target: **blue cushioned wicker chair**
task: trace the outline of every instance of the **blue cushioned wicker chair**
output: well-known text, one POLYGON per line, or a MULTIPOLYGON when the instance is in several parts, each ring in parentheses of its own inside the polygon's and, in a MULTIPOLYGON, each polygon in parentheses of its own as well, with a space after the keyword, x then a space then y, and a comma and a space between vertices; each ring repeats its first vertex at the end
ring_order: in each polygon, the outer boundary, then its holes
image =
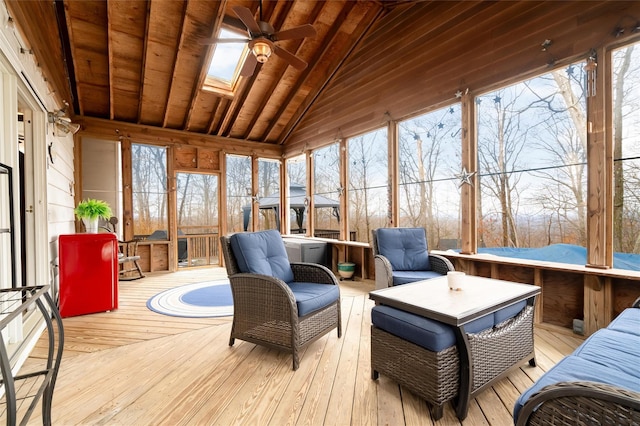
POLYGON ((293 356, 293 370, 299 367, 299 350, 337 327, 338 338, 341 334, 340 290, 337 279, 329 269, 321 265, 306 263, 290 263, 281 235, 275 230, 267 231, 238 233, 227 237, 221 237, 221 244, 234 300, 234 315, 229 345, 233 345, 236 338, 261 345, 291 352, 293 356))
POLYGON ((447 259, 441 256, 428 253, 426 234, 425 228, 380 228, 372 231, 372 246, 374 255, 376 288, 380 289, 441 276, 454 269, 452 263, 447 259))

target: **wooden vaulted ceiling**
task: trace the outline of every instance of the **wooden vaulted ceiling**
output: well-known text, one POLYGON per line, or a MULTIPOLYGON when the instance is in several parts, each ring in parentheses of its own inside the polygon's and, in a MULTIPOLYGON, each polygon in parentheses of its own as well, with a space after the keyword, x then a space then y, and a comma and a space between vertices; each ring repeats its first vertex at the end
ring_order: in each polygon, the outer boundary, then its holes
POLYGON ((37 2, 9 1, 11 13, 33 29, 25 31, 26 37, 35 41, 43 55, 52 57, 49 71, 59 76, 51 80, 62 87, 55 91, 68 103, 76 116, 91 117, 253 141, 281 144, 304 112, 302 105, 316 96, 375 19, 399 2, 335 0, 331 1, 262 1, 263 20, 271 23, 276 31, 312 23, 318 35, 314 38, 280 41, 278 45, 309 63, 305 70, 297 70, 275 55, 264 64, 258 64, 253 76, 241 78, 232 97, 203 89, 203 84, 214 47, 202 44, 201 40, 215 36, 223 23, 244 28, 232 10, 232 6, 245 6, 259 16, 259 1, 250 0, 205 1, 131 0, 87 1, 58 0, 37 2), (43 27, 49 36, 33 37, 34 31, 42 32, 43 27), (52 24, 58 22, 59 40, 52 24))
POLYGON ((283 146, 290 154, 346 137, 426 109, 456 101, 454 94, 461 89, 475 94, 527 74, 541 72, 553 66, 584 58, 594 49, 639 37, 640 1, 505 1, 303 0, 263 0, 263 19, 279 30, 311 23, 317 31, 317 37, 278 42, 280 46, 308 62, 306 70, 297 70, 275 55, 257 68, 252 76, 241 78, 232 97, 201 89, 213 48, 198 41, 214 36, 222 24, 242 27, 231 7, 243 5, 259 16, 258 0, 107 0, 44 0, 32 1, 6 0, 11 15, 17 22, 59 100, 68 102, 75 119, 94 118, 158 128, 184 131, 186 135, 224 137, 221 141, 251 141, 283 146), (549 49, 540 48, 545 39, 553 41, 549 49))

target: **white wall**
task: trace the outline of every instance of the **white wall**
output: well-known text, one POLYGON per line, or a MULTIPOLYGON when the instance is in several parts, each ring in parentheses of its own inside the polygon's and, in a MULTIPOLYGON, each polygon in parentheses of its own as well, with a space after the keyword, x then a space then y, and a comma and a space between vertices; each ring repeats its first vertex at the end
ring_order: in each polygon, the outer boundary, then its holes
MULTIPOLYGON (((9 23, 6 5, 2 2, 0 9, 0 161, 12 167, 14 171, 14 195, 20 191, 18 168, 19 161, 18 134, 23 132, 18 126, 18 112, 24 113, 24 142, 27 208, 25 214, 27 262, 27 285, 55 284, 55 265, 57 254, 57 235, 74 232, 74 205, 73 186, 74 182, 73 151, 74 141, 71 135, 57 135, 47 120, 47 113, 62 109, 65 105, 58 105, 34 57, 25 48, 29 45, 23 41, 16 26, 9 23), (52 143, 56 154, 53 164, 47 157, 47 145, 52 143)), ((37 341, 45 323, 30 314, 23 322, 9 327, 10 341, 15 343, 12 362, 18 368, 26 358, 37 341)), ((15 200, 14 205, 16 253, 20 253, 20 209, 19 200, 15 200)), ((12 287, 12 282, 0 275, 0 287, 12 287)), ((0 249, 0 254, 6 263, 10 253, 0 249)), ((20 260, 16 258, 15 267, 20 281, 20 260)), ((1 204, 0 209, 7 209, 1 204)))
MULTIPOLYGON (((73 186, 74 182, 73 165, 73 135, 60 135, 55 133, 52 125, 47 122, 47 111, 54 111, 64 108, 64 105, 59 105, 52 94, 34 56, 21 48, 28 46, 22 39, 17 27, 19 23, 8 25, 8 16, 5 3, 0 9, 0 51, 3 56, 0 60, 4 66, 3 74, 15 76, 19 107, 33 110, 32 122, 24 125, 32 127, 31 140, 27 142, 27 158, 33 169, 33 191, 33 233, 30 237, 34 246, 29 248, 37 260, 33 278, 39 282, 31 284, 43 284, 43 280, 50 282, 51 263, 57 255, 57 238, 59 234, 75 232, 73 211, 74 205, 73 186), (47 145, 53 143, 55 155, 53 165, 47 158, 47 145)), ((8 153, 4 150, 3 162, 17 166, 17 153, 8 153)), ((9 99, 9 94, 3 92, 2 99, 3 104, 9 99)), ((7 123, 0 123, 3 127, 7 123)))

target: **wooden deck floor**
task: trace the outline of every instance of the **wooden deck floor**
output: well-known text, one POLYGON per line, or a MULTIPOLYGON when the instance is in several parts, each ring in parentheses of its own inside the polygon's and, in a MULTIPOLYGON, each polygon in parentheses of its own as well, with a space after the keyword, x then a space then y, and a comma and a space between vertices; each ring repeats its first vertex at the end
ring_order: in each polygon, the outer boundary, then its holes
MULTIPOLYGON (((293 372, 289 355, 236 340, 234 347, 229 347, 230 318, 193 319, 164 316, 146 309, 146 300, 160 291, 183 284, 223 278, 227 275, 221 267, 177 272, 120 284, 120 308, 115 311, 64 319, 66 341, 63 360, 53 399, 53 425, 229 425, 236 424, 259 425, 432 425, 428 405, 383 375, 377 382, 370 379, 370 310, 373 304, 366 295, 374 287, 372 282, 341 282, 343 318, 343 337, 338 340, 335 331, 312 344, 303 354, 299 371, 293 372)), ((510 425, 513 403, 522 391, 566 354, 570 353, 582 340, 568 333, 536 328, 537 368, 525 365, 472 401, 469 414, 463 425, 510 425)), ((436 425, 459 425, 452 408, 448 404, 443 418, 436 425)), ((44 352, 39 344, 30 362, 35 362, 44 352)), ((32 416, 31 424, 40 424, 39 411, 32 416)))

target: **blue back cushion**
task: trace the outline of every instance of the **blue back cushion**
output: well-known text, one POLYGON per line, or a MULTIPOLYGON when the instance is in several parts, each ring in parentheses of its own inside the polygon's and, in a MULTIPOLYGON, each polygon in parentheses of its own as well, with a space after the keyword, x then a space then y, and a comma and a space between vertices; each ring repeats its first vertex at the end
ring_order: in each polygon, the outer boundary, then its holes
POLYGON ((294 278, 293 274, 282 238, 280 234, 277 230, 262 231, 249 233, 237 233, 230 236, 230 245, 241 272, 260 274, 276 277, 287 283, 292 282, 294 278))
POLYGON ((426 235, 426 231, 422 228, 381 228, 376 231, 376 236, 379 253, 387 258, 391 264, 393 270, 409 271, 430 270, 430 265, 427 246, 426 235))

